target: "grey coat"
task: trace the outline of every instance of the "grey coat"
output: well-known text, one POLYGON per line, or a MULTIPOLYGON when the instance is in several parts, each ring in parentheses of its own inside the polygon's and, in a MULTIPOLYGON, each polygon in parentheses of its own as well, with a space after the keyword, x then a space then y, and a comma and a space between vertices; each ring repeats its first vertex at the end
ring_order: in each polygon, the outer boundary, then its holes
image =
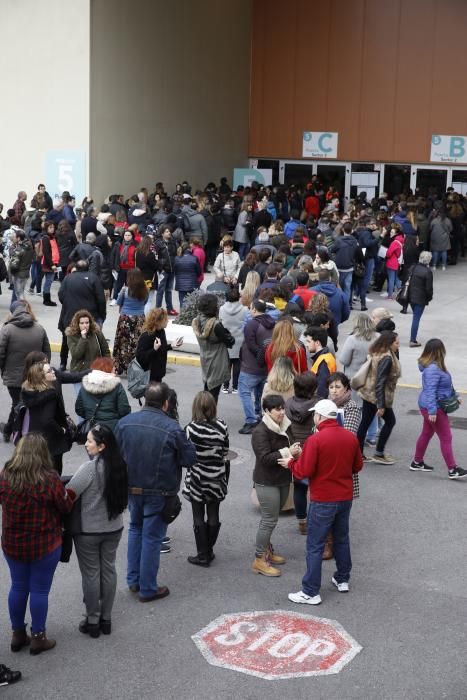
POLYGON ((114 519, 109 520, 104 493, 105 481, 103 461, 94 459, 81 465, 70 481, 66 486, 75 492, 77 496, 81 496, 81 524, 83 533, 92 534, 100 534, 118 531, 123 528, 123 518, 121 514, 114 519))
POLYGON ((23 372, 26 355, 30 352, 37 351, 45 352, 50 362, 51 352, 50 345, 46 332, 42 326, 35 322, 29 313, 23 309, 18 308, 10 319, 6 321, 0 332, 0 369, 4 384, 8 387, 21 387, 23 379, 23 372))
MULTIPOLYGON (((341 350, 338 355, 338 359, 342 366, 344 372, 350 380, 366 361, 368 354, 368 350, 370 346, 379 335, 375 333, 372 340, 368 341, 360 337, 358 338, 352 334, 347 337, 341 350)), ((352 399, 356 402, 358 406, 361 406, 362 400, 356 391, 352 391, 352 399)))
POLYGON ((217 387, 229 381, 230 377, 230 365, 228 351, 226 346, 216 334, 216 325, 220 322, 215 318, 208 318, 203 314, 199 314, 191 324, 198 340, 200 348, 200 358, 203 380, 209 390, 217 387))
POLYGON ((430 241, 430 250, 433 252, 437 252, 450 250, 451 246, 450 239, 450 234, 453 228, 450 219, 446 217, 443 219, 439 217, 435 217, 431 222, 430 227, 431 232, 430 241))
POLYGON ((235 339, 235 343, 233 347, 228 350, 229 358, 234 359, 239 358, 240 349, 244 339, 243 327, 244 325, 244 319, 249 310, 239 302, 226 302, 219 308, 219 318, 225 328, 229 330, 232 335, 235 339))

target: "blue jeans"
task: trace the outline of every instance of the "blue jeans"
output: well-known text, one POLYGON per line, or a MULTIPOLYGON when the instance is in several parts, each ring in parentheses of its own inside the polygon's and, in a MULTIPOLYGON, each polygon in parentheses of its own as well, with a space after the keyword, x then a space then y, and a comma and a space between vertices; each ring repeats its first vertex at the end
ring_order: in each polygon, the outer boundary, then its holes
POLYGON ((365 261, 365 272, 364 277, 360 279, 358 286, 358 293, 360 297, 361 306, 363 307, 366 306, 366 296, 368 292, 375 265, 374 257, 365 261))
POLYGON ((307 512, 308 504, 307 497, 309 485, 308 483, 308 479, 304 479, 299 481, 294 479, 294 489, 293 496, 296 519, 300 520, 305 520, 307 517, 307 512))
POLYGON ((249 241, 244 243, 240 243, 239 246, 238 250, 239 256, 241 260, 244 260, 250 249, 250 245, 249 241))
POLYGON ((128 503, 130 518, 128 537, 127 582, 129 586, 140 585, 140 597, 149 597, 158 591, 157 577, 160 561, 160 552, 162 541, 166 534, 168 525, 160 517, 165 504, 165 498, 162 494, 139 495, 130 494, 128 503))
POLYGON ((425 306, 420 304, 410 304, 413 312, 413 316, 410 335, 410 342, 417 342, 417 337, 420 321, 425 308, 425 306))
POLYGON ((45 272, 44 274, 44 278, 43 293, 45 294, 50 293, 51 288, 53 280, 54 280, 55 273, 53 272, 45 272))
POLYGON ((266 377, 262 375, 255 375, 240 371, 238 386, 239 395, 245 416, 246 423, 255 423, 261 415, 261 395, 266 381, 266 377), (252 393, 254 393, 255 400, 253 405, 252 397, 252 393))
POLYGON ((31 266, 31 281, 30 290, 36 288, 36 290, 39 294, 41 292, 42 278, 43 277, 42 268, 40 260, 33 262, 31 266))
POLYGON ((398 276, 398 271, 387 268, 387 292, 389 297, 392 296, 395 289, 399 289, 401 285, 401 282, 398 276))
POLYGON ((367 431, 366 438, 366 440, 371 440, 376 442, 379 425, 379 419, 377 415, 376 414, 370 425, 367 431))
POLYGON ((180 309, 181 309, 187 295, 191 294, 193 290, 189 291, 178 291, 180 309))
POLYGON ((446 250, 444 251, 432 251, 432 259, 431 263, 432 267, 436 267, 438 263, 438 261, 440 261, 442 266, 446 266, 447 262, 447 252, 446 250))
POLYGON ((8 598, 9 613, 13 631, 24 629, 28 596, 32 621, 30 630, 35 634, 45 631, 48 609, 48 597, 52 584, 54 573, 60 558, 61 550, 61 545, 41 559, 30 562, 26 562, 13 559, 5 554, 5 558, 8 564, 12 583, 8 598))
POLYGON ((165 273, 159 276, 159 286, 157 291, 156 302, 156 307, 161 308, 163 300, 165 293, 165 298, 167 311, 173 310, 172 295, 172 290, 174 283, 175 276, 174 273, 165 273))
POLYGON ((339 284, 342 290, 346 296, 350 304, 351 302, 351 291, 352 285, 353 271, 345 272, 339 271, 339 284))
POLYGON ((338 583, 348 582, 352 565, 350 552, 349 529, 349 518, 352 505, 352 500, 337 502, 310 502, 308 514, 308 530, 306 548, 306 554, 307 570, 302 580, 302 589, 308 596, 314 596, 319 593, 321 585, 321 578, 322 556, 327 535, 332 531, 333 539, 333 550, 337 568, 334 577, 338 583))

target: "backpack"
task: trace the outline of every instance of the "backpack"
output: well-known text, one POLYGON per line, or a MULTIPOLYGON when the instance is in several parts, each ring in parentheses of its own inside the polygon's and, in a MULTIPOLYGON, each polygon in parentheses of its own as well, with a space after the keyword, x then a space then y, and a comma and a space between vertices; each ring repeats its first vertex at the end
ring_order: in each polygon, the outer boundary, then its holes
POLYGON ((133 398, 139 399, 143 397, 150 380, 150 370, 144 371, 135 356, 128 366, 127 375, 128 390, 133 398))

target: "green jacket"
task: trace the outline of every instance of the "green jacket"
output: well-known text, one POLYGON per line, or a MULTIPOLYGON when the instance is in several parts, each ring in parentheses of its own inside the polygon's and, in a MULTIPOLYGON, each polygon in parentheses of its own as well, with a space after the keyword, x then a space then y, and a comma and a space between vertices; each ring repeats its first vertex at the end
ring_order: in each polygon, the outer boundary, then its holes
POLYGON ((107 341, 99 328, 96 333, 92 333, 84 339, 82 336, 71 335, 68 328, 66 332, 68 345, 71 357, 70 371, 83 371, 88 370, 95 359, 102 356, 111 356, 107 341))
POLYGON ((83 377, 82 385, 75 403, 75 410, 78 415, 86 419, 94 418, 95 423, 105 424, 113 430, 118 420, 131 412, 131 408, 124 388, 121 383, 119 378, 114 375, 98 370, 92 370, 89 374, 83 377))

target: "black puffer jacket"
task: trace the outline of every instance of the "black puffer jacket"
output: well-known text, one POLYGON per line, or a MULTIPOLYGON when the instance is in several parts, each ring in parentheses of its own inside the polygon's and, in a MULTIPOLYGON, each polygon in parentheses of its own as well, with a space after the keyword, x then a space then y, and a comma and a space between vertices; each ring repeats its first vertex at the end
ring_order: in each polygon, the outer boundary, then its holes
POLYGON ((429 304, 433 297, 433 274, 429 266, 417 262, 413 267, 411 273, 411 277, 409 287, 409 303, 425 306, 429 304))
POLYGON ((49 450, 52 455, 59 455, 70 450, 70 444, 64 430, 67 426, 66 415, 63 401, 59 394, 55 388, 51 388, 43 391, 31 391, 23 389, 21 393, 21 400, 29 410, 29 432, 38 432, 44 437, 47 443, 49 450))
POLYGON ((157 238, 155 242, 156 253, 159 261, 159 270, 168 273, 174 273, 174 262, 177 252, 177 248, 176 243, 172 240, 166 241, 162 238, 157 238))

